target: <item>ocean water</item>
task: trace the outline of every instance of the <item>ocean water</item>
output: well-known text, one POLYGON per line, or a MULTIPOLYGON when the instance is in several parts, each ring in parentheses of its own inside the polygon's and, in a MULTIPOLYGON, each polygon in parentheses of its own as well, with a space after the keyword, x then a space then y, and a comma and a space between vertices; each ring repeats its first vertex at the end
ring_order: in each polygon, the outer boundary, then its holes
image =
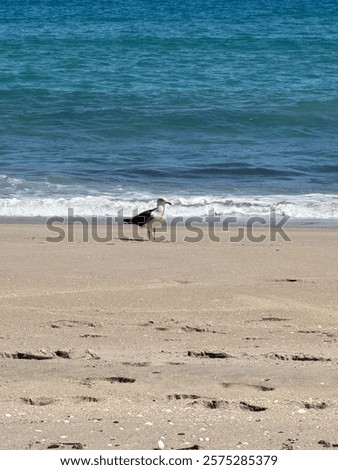
POLYGON ((133 209, 151 207, 158 196, 173 201, 169 215, 206 215, 212 208, 218 214, 263 215, 273 206, 279 212, 301 219, 338 220, 338 1, 327 0, 154 0, 2 0, 0 4, 0 217, 10 217, 66 215, 70 207, 79 215, 115 215, 122 206, 127 216, 133 209))

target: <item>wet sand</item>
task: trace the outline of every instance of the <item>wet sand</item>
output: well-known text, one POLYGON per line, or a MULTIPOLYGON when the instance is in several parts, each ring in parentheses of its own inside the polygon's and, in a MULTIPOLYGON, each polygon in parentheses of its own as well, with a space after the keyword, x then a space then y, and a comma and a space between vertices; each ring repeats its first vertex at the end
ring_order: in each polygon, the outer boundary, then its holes
POLYGON ((126 232, 127 243, 116 236, 109 243, 82 242, 78 232, 74 242, 46 243, 47 229, 42 225, 4 225, 0 226, 0 309, 1 319, 0 342, 0 449, 82 448, 87 449, 154 449, 161 438, 166 449, 198 448, 205 449, 333 449, 338 447, 338 399, 337 395, 338 361, 338 231, 334 229, 289 229, 290 243, 278 236, 276 241, 254 243, 246 238, 238 242, 229 243, 229 233, 222 233, 219 244, 206 239, 198 243, 183 242, 184 229, 180 228, 176 242, 136 242, 131 232, 126 232))

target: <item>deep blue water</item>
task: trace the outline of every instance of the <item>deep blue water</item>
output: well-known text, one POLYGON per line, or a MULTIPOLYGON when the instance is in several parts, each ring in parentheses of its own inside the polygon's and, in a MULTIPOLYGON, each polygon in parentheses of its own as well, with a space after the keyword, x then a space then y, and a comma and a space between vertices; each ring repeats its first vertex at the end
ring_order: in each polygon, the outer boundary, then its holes
POLYGON ((270 203, 277 204, 283 212, 299 217, 338 217, 338 2, 331 0, 242 0, 183 0, 179 2, 171 0, 96 0, 2 0, 0 6, 0 215, 52 215, 62 213, 68 205, 76 205, 78 212, 86 214, 106 214, 124 205, 146 204, 158 196, 171 197, 179 214, 199 214, 215 206, 219 213, 261 211, 270 203))

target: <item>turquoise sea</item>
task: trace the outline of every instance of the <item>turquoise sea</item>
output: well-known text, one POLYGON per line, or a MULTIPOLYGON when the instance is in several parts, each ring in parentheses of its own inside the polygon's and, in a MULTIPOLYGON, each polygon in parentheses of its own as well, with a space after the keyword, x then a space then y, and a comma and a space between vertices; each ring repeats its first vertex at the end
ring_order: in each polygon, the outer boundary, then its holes
POLYGON ((65 215, 70 206, 80 215, 114 215, 123 206, 128 213, 136 207, 146 208, 159 196, 172 200, 170 215, 206 215, 212 208, 220 215, 237 214, 244 216, 267 213, 270 206, 297 219, 338 220, 338 2, 334 0, 162 0, 2 0, 0 4, 0 217, 65 215))

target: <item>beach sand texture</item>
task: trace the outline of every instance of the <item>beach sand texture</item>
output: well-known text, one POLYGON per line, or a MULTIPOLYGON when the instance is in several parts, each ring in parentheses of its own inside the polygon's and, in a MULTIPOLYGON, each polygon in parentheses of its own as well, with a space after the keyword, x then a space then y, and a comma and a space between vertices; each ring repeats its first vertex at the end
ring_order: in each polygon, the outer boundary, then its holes
POLYGON ((338 321, 338 231, 334 229, 288 229, 291 243, 280 239, 255 244, 246 239, 236 243, 229 243, 229 233, 222 233, 222 242, 216 243, 206 239, 198 243, 183 243, 184 229, 179 229, 178 241, 170 243, 123 241, 115 237, 111 243, 82 242, 79 235, 73 243, 48 243, 45 239, 48 233, 44 225, 0 225, 0 302, 1 320, 0 343, 0 449, 17 449, 79 448, 88 449, 154 449, 161 438, 166 449, 333 449, 338 446, 338 321))

